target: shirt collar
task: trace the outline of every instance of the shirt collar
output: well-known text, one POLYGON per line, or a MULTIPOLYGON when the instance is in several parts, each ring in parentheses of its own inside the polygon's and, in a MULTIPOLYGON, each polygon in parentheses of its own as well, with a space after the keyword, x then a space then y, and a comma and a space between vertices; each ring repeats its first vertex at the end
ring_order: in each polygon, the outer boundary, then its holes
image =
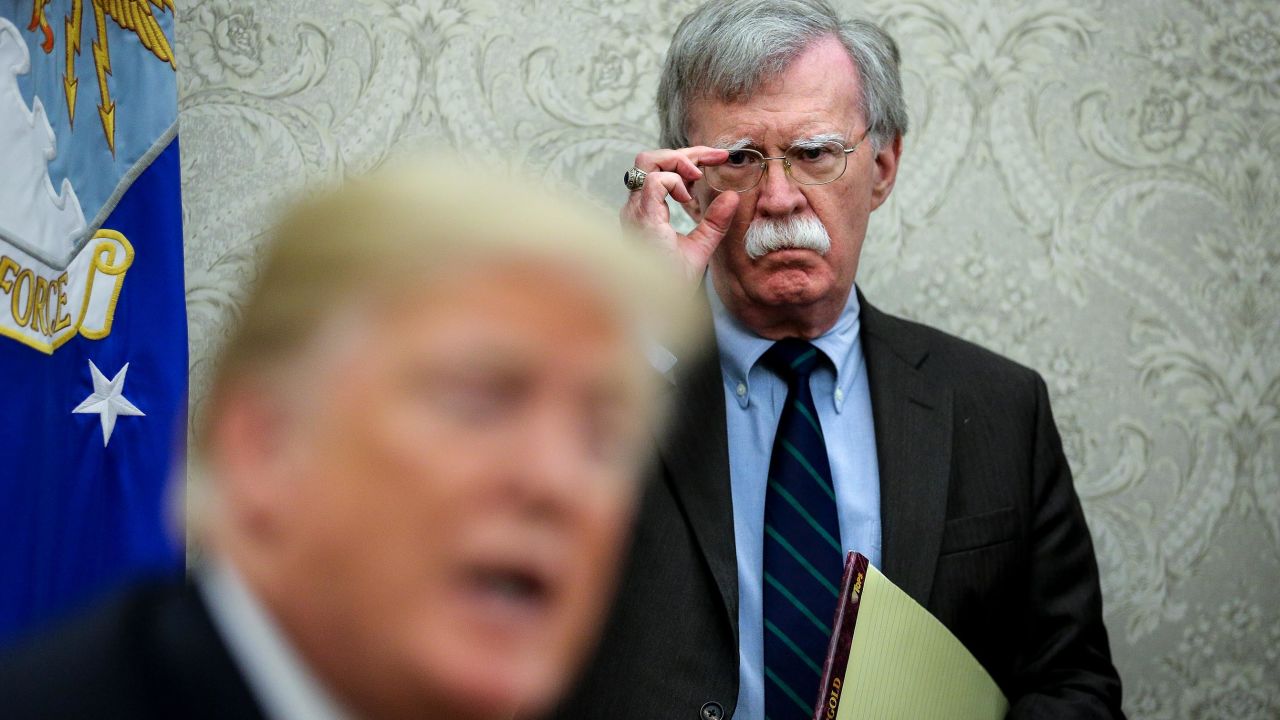
MULTIPOLYGON (((752 394, 750 376, 762 355, 772 346, 774 341, 758 336, 729 312, 714 289, 714 285, 709 278, 705 285, 711 308, 721 365, 726 381, 741 407, 748 408, 752 394)), ((836 322, 828 331, 810 342, 832 360, 835 376, 832 393, 836 411, 841 413, 845 400, 850 396, 851 388, 862 369, 863 355, 859 350, 860 306, 855 289, 851 289, 847 302, 836 322)))
POLYGON ((344 720, 350 716, 311 671, 263 606, 229 563, 212 556, 197 572, 197 585, 208 607, 212 620, 267 716, 273 720, 291 720, 295 719, 344 720))

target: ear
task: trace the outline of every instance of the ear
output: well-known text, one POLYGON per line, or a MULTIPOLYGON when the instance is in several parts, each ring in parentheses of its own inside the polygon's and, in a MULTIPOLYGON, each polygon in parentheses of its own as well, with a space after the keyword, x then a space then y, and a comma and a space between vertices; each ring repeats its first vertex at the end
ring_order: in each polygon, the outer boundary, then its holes
POLYGON ((893 140, 878 151, 875 157, 875 169, 874 182, 872 188, 871 209, 875 210, 887 200, 896 182, 896 176, 902 151, 902 135, 896 135, 893 140))
POLYGON ((291 490, 287 485, 289 418, 279 394, 253 381, 230 382, 214 400, 215 410, 205 431, 209 433, 207 446, 221 502, 230 514, 229 520, 240 526, 241 530, 255 535, 272 534, 279 502, 286 502, 291 490))

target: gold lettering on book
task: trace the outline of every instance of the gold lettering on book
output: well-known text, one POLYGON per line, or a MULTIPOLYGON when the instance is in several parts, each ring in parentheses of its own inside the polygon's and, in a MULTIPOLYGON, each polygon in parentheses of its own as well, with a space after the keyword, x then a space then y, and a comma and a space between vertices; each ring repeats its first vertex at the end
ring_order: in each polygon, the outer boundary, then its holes
POLYGON ((830 720, 834 720, 839 703, 842 683, 841 678, 837 677, 832 679, 830 692, 827 701, 826 719, 830 720))

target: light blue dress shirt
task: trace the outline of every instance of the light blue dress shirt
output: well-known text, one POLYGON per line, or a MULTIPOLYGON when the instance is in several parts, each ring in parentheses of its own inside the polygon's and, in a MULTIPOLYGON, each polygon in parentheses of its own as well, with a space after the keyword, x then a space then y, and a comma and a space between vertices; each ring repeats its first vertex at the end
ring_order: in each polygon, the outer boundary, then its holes
MULTIPOLYGON (((724 385, 734 529, 738 565, 740 686, 735 720, 760 720, 764 717, 762 579, 765 490, 774 438, 787 391, 786 383, 757 362, 774 341, 761 338, 731 316, 708 281, 707 290, 711 304, 724 385)), ((859 304, 855 292, 850 292, 849 300, 833 328, 811 342, 831 359, 835 369, 823 362, 811 377, 811 387, 827 446, 828 457, 833 476, 842 549, 864 553, 873 565, 880 566, 881 544, 880 490, 872 411, 866 367, 860 340, 859 304)))

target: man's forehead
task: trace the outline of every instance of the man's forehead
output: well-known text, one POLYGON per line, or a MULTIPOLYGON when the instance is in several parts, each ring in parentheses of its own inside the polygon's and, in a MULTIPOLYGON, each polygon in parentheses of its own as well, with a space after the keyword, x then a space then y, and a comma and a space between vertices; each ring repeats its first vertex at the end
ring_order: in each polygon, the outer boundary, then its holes
POLYGON ((779 71, 761 79, 745 94, 732 98, 719 97, 713 92, 696 97, 689 103, 688 130, 704 143, 722 139, 732 142, 742 138, 778 143, 802 138, 812 134, 832 132, 852 133, 860 117, 861 83, 857 69, 844 46, 834 37, 815 40, 779 71))
POLYGON ((856 97, 848 95, 838 100, 829 97, 799 98, 793 103, 772 103, 747 101, 733 104, 710 101, 692 106, 689 121, 690 139, 696 143, 727 147, 744 140, 751 146, 769 145, 785 147, 798 141, 824 135, 840 135, 846 138, 858 135, 863 122, 856 97))

